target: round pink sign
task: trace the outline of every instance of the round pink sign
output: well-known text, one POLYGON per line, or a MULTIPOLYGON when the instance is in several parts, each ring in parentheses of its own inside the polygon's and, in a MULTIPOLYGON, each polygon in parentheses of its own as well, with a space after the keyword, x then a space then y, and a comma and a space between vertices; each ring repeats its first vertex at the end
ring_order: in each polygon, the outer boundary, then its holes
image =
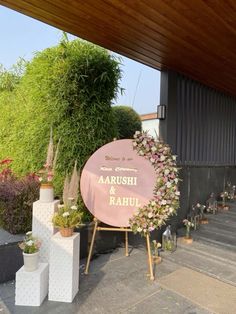
POLYGON ((155 171, 150 162, 143 157, 139 156, 135 150, 133 150, 132 140, 125 139, 114 141, 105 145, 99 149, 89 158, 82 171, 80 187, 82 197, 87 208, 97 219, 111 226, 120 227, 129 227, 129 220, 133 215, 136 209, 144 205, 148 204, 149 200, 153 197, 153 190, 155 185, 156 177, 155 171))

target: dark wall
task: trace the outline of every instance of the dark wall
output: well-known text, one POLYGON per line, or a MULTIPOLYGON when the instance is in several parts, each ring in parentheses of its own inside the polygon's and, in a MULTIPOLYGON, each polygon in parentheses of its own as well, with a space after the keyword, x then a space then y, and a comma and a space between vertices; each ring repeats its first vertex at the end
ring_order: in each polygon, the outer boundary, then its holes
POLYGON ((178 157, 178 163, 181 168, 180 174, 182 181, 180 185, 181 197, 181 204, 178 216, 178 221, 181 221, 186 215, 190 207, 198 202, 204 203, 212 191, 218 195, 223 190, 226 182, 229 181, 233 184, 236 184, 236 158, 235 154, 236 148, 236 99, 230 96, 210 88, 176 73, 164 70, 161 74, 161 88, 160 103, 167 106, 167 114, 166 119, 160 121, 160 135, 165 141, 171 145, 172 150, 178 157))

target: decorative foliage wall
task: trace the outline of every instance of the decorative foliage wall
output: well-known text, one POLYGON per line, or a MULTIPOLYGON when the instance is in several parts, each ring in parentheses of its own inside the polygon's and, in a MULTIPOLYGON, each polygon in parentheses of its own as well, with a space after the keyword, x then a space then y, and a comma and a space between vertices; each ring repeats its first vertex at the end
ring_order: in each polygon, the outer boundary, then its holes
POLYGON ((25 64, 22 72, 22 64, 9 75, 0 75, 0 158, 11 157, 13 161, 12 167, 19 175, 35 171, 41 168, 45 160, 47 145, 49 139, 50 129, 52 125, 55 143, 61 138, 57 167, 56 184, 56 192, 61 193, 63 178, 68 169, 72 169, 75 160, 78 160, 78 168, 82 167, 87 158, 99 147, 113 139, 117 135, 111 105, 119 90, 119 81, 121 74, 118 61, 106 50, 86 42, 79 40, 69 42, 65 36, 59 45, 37 53, 31 62, 25 64), (6 78, 14 78, 14 84, 6 84, 6 78))

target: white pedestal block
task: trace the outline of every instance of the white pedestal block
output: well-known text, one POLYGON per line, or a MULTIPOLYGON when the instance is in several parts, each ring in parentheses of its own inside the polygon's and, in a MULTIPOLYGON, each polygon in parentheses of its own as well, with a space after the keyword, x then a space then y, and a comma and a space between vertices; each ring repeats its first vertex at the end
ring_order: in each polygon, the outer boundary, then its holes
POLYGON ((48 263, 40 263, 38 269, 32 272, 28 272, 24 270, 24 265, 16 274, 16 281, 15 302, 16 305, 29 306, 40 306, 43 301, 48 293, 48 286, 49 268, 48 263))
POLYGON ((33 235, 37 237, 41 240, 42 244, 40 250, 40 262, 44 262, 48 263, 49 261, 50 240, 53 234, 55 234, 56 230, 53 226, 52 222, 52 218, 53 214, 57 211, 59 200, 57 200, 50 203, 43 203, 39 201, 34 202, 33 205, 33 216, 32 229, 33 235))
POLYGON ((62 237, 58 231, 51 239, 50 257, 49 280, 49 300, 54 301, 68 302, 72 302, 79 289, 79 261, 80 239, 80 233, 74 233, 72 237, 62 237))

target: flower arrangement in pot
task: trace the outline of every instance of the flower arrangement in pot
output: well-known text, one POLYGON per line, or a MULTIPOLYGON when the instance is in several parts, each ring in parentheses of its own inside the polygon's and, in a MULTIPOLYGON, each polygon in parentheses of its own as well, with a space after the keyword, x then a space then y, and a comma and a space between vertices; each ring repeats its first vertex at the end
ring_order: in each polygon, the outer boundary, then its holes
POLYGON ((159 264, 161 261, 160 250, 161 252, 161 245, 162 247, 161 243, 160 243, 155 240, 153 240, 151 244, 152 254, 153 261, 155 264, 159 264))
POLYGON ((29 231, 28 233, 27 231, 25 238, 23 242, 19 244, 19 247, 22 249, 23 253, 24 265, 24 269, 29 272, 35 271, 38 267, 39 259, 39 251, 41 244, 41 242, 37 238, 33 236, 31 231, 29 231))
POLYGON ((53 176, 54 176, 57 158, 59 147, 60 139, 59 141, 56 148, 55 157, 54 154, 54 148, 52 130, 51 128, 49 144, 48 145, 47 156, 46 161, 42 169, 38 171, 37 175, 40 183, 40 198, 39 198, 41 202, 53 202, 54 200, 53 180, 53 176))
POLYGON ((229 194, 227 191, 223 191, 220 195, 220 196, 222 199, 222 203, 221 208, 224 210, 229 210, 230 206, 226 204, 226 201, 230 199, 229 194))
POLYGON ((53 216, 52 221, 54 226, 59 229, 62 236, 67 237, 72 236, 74 228, 80 226, 82 223, 82 213, 78 209, 76 205, 78 199, 79 177, 77 169, 77 163, 75 162, 74 169, 70 181, 67 176, 64 183, 63 198, 63 203, 65 204, 58 205, 58 210, 53 216))
POLYGON ((53 224, 57 229, 58 227, 60 232, 63 237, 69 237, 73 235, 73 231, 75 227, 77 227, 82 224, 81 223, 82 219, 82 214, 78 211, 77 206, 73 205, 73 201, 71 199, 71 204, 70 206, 68 201, 67 204, 63 204, 58 206, 58 212, 55 213, 52 219, 53 224))
POLYGON ((193 223, 187 219, 184 219, 183 222, 186 228, 186 233, 184 239, 185 242, 188 243, 192 243, 193 241, 192 237, 191 236, 191 228, 195 227, 194 226, 194 223, 193 223))
POLYGON ((200 218, 200 223, 203 224, 208 224, 208 219, 205 215, 205 212, 206 206, 199 203, 198 204, 197 202, 196 207, 199 212, 200 218))

